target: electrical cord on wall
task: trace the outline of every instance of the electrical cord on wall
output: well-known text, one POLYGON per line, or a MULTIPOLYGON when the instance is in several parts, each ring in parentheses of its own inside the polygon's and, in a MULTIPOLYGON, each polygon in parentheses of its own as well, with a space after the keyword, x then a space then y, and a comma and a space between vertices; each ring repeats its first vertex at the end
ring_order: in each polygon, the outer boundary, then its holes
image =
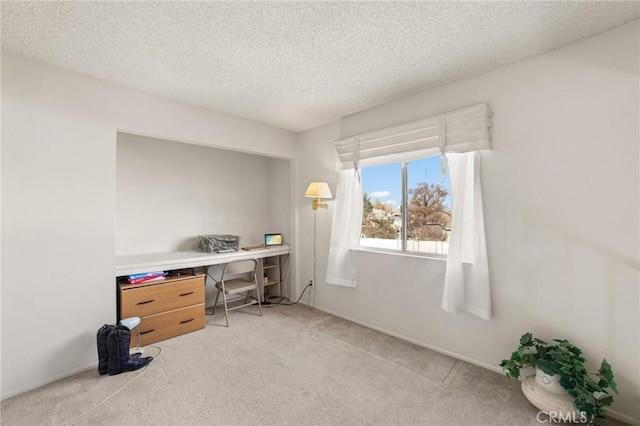
MULTIPOLYGON (((276 303, 263 303, 262 308, 273 306, 290 306, 298 304, 304 295, 307 289, 311 289, 308 294, 307 304, 308 310, 313 310, 315 307, 316 294, 315 293, 314 283, 316 283, 316 264, 317 250, 316 246, 317 234, 317 211, 314 211, 313 238, 313 260, 312 279, 306 287, 305 287, 296 301, 292 303, 285 302, 283 301, 289 299, 287 290, 285 285, 285 290, 287 293, 276 303)), ((287 276, 281 281, 285 284, 289 277, 289 268, 284 268, 282 267, 279 269, 287 271, 287 276)), ((289 262, 289 254, 287 253, 284 263, 289 262)), ((213 277, 209 274, 207 269, 207 275, 213 279, 213 277)))
MULTIPOLYGON (((272 306, 282 305, 283 306, 291 306, 296 304, 301 300, 304 295, 305 291, 309 288, 312 287, 312 284, 308 284, 303 290, 298 299, 293 303, 285 303, 279 302, 272 306)), ((311 292, 310 294, 309 292, 309 298, 310 296, 311 292)))
POLYGON ((317 225, 317 211, 314 211, 313 241, 313 266, 312 279, 309 283, 303 290, 298 299, 293 303, 282 303, 282 300, 275 305, 291 306, 297 304, 302 298, 306 290, 310 288, 308 295, 307 304, 308 310, 313 310, 315 306, 315 294, 314 283, 316 283, 316 247, 317 225))
POLYGON ((313 267, 312 280, 312 284, 309 297, 308 306, 310 310, 313 310, 315 306, 315 289, 312 285, 316 283, 316 256, 317 222, 317 210, 314 210, 314 214, 313 237, 313 267), (312 297, 313 301, 310 305, 309 303, 312 297))
MULTIPOLYGON (((70 424, 80 418, 95 410, 103 404, 126 388, 126 387, 145 373, 151 364, 147 364, 140 372, 128 381, 117 390, 108 396, 99 403, 90 409, 63 423, 59 426, 65 426, 70 424)), ((161 347, 155 346, 147 346, 147 348, 153 348, 158 350, 158 354, 153 359, 157 359, 160 355, 162 351, 161 347)))

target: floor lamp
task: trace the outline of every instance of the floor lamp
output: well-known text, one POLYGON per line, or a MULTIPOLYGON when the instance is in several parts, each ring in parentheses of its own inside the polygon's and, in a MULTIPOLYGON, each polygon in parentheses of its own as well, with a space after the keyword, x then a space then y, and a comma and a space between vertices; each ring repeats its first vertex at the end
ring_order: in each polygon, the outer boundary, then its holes
MULTIPOLYGON (((313 241, 313 283, 316 283, 316 226, 317 212, 318 208, 326 208, 328 207, 327 203, 321 202, 321 199, 329 199, 333 198, 332 194, 327 183, 323 182, 311 182, 308 187, 305 193, 305 197, 312 198, 312 208, 314 212, 313 241)), ((315 296, 314 298, 314 304, 315 302, 315 296)))

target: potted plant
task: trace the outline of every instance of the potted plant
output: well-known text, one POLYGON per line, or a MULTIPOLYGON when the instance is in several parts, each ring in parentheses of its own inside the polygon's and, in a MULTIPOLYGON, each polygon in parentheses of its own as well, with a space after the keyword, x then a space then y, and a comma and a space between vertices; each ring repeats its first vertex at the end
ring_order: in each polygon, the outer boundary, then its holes
POLYGON ((604 358, 599 369, 596 373, 589 373, 585 367, 585 359, 581 356, 582 350, 564 339, 553 339, 553 345, 533 337, 532 333, 528 332, 521 336, 518 349, 512 353, 510 358, 502 360, 500 364, 507 377, 518 379, 522 368, 533 367, 551 376, 559 377, 558 383, 574 398, 573 403, 578 412, 582 414, 592 423, 596 417, 602 417, 604 407, 608 406, 614 401, 610 391, 617 392, 612 369, 609 363, 604 358))

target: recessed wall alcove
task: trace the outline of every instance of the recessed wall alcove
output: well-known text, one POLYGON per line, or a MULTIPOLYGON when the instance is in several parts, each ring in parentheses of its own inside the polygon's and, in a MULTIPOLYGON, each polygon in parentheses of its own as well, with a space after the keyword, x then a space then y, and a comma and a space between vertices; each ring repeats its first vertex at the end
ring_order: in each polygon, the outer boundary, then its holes
POLYGON ((265 233, 282 232, 287 237, 289 233, 289 160, 150 137, 118 132, 117 137, 116 170, 116 255, 191 250, 194 237, 204 234, 232 234, 241 236, 241 245, 260 244, 265 233), (279 210, 285 214, 274 214, 279 210))

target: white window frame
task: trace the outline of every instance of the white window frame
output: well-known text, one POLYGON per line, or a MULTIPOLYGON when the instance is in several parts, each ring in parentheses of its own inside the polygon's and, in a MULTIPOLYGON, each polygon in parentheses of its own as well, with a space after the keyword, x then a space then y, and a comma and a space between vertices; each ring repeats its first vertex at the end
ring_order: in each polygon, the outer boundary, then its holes
POLYGON ((459 110, 439 114, 403 124, 393 125, 394 119, 383 119, 387 126, 377 127, 381 120, 363 119, 368 113, 350 115, 341 120, 339 139, 335 141, 336 154, 336 169, 339 173, 336 194, 326 278, 326 283, 348 287, 357 287, 359 241, 362 231, 363 196, 359 171, 360 167, 386 163, 392 163, 426 157, 440 153, 448 162, 450 154, 454 160, 451 175, 451 191, 458 194, 452 198, 452 232, 450 236, 442 308, 448 312, 466 311, 487 320, 491 316, 488 277, 488 267, 482 209, 479 151, 491 149, 491 109, 484 103, 459 110), (457 202, 455 197, 472 200, 469 204, 457 202), (472 209, 469 215, 461 207, 466 205, 472 209), (473 293, 465 291, 466 286, 473 289, 473 293))
MULTIPOLYGON (((400 233, 400 249, 381 248, 377 247, 364 245, 360 242, 358 249, 362 251, 379 252, 409 256, 433 258, 443 260, 447 259, 448 254, 443 254, 427 252, 413 251, 407 250, 408 224, 408 205, 409 201, 408 194, 408 163, 432 157, 434 156, 429 156, 418 159, 395 162, 389 164, 400 164, 402 196, 401 207, 402 227, 400 233)), ((451 193, 451 187, 448 192, 451 193)))

